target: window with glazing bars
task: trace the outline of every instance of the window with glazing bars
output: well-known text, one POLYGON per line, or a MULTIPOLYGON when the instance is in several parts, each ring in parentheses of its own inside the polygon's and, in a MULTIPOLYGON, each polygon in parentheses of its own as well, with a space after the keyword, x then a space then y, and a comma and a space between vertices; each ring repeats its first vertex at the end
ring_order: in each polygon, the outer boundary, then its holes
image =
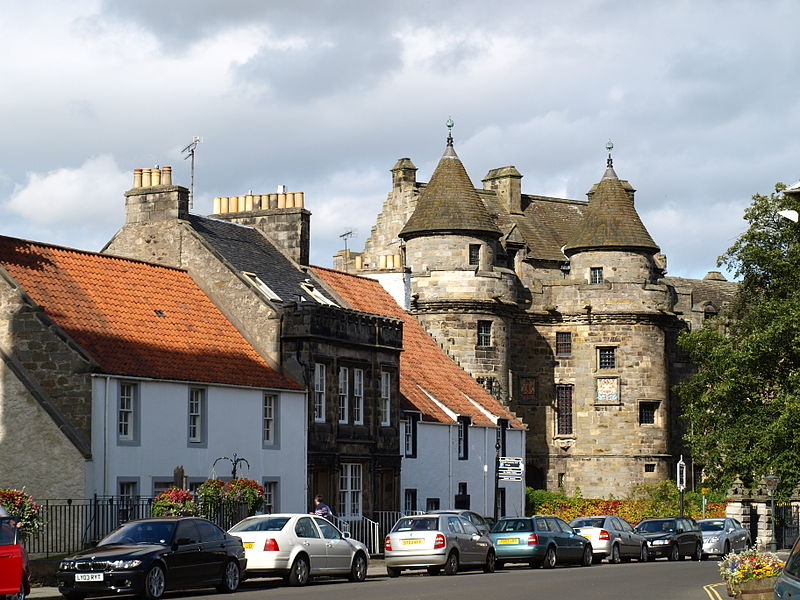
POLYGON ((603 267, 590 267, 590 284, 602 284, 604 280, 603 275, 603 267))
POLYGON ((639 424, 655 424, 656 412, 658 408, 658 402, 640 402, 639 407, 639 424))
POLYGON ((487 347, 492 345, 491 333, 492 327, 492 321, 480 320, 477 323, 477 346, 487 347))
POLYGON ((345 367, 339 367, 339 423, 348 423, 348 407, 349 385, 349 370, 345 367))
POLYGON ((391 423, 391 386, 392 384, 391 373, 383 371, 381 374, 381 392, 380 415, 381 426, 389 426, 391 423))
POLYGON ((615 351, 615 347, 603 347, 598 349, 598 365, 600 369, 612 369, 616 368, 615 351))
POLYGON ((571 338, 571 332, 556 332, 556 355, 568 355, 572 353, 571 338))
POLYGON ((480 248, 481 248, 480 244, 469 244, 469 265, 479 265, 480 257, 480 248))
POLYGON ((315 385, 314 408, 314 418, 316 422, 324 422, 325 420, 325 365, 321 363, 315 363, 315 385))
POLYGON ((119 387, 118 429, 118 438, 124 440, 132 440, 134 437, 134 405, 136 388, 136 384, 121 383, 119 387))
POLYGON ((194 443, 203 442, 203 401, 205 390, 198 388, 192 388, 190 392, 188 412, 188 441, 194 443))
POLYGON ((353 386, 353 422, 356 424, 363 424, 363 393, 364 371, 363 369, 354 369, 353 386))
POLYGON ((558 385, 556 388, 556 408, 557 430, 557 435, 569 435, 573 433, 572 398, 572 386, 564 385, 558 385))
POLYGON ((262 438, 262 442, 266 444, 271 444, 274 442, 275 428, 274 416, 276 396, 272 394, 264 394, 263 401, 263 417, 262 438))

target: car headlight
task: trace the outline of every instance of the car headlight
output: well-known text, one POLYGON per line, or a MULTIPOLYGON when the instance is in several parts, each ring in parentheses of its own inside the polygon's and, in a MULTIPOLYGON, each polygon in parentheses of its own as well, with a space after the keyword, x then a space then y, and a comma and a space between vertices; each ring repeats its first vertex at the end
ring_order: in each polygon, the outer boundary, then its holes
POLYGON ((652 545, 656 546, 667 545, 671 544, 673 540, 667 539, 660 539, 652 541, 652 545))
POLYGON ((59 570, 63 571, 70 570, 73 568, 73 562, 68 560, 64 560, 62 561, 61 561, 59 566, 59 570))
POLYGON ((707 538, 707 542, 711 543, 716 542, 720 539, 720 536, 718 535, 714 536, 709 536, 711 537, 707 538))
POLYGON ((142 564, 142 560, 134 559, 132 560, 118 560, 109 562, 109 566, 114 569, 119 569, 123 570, 136 568, 142 564))

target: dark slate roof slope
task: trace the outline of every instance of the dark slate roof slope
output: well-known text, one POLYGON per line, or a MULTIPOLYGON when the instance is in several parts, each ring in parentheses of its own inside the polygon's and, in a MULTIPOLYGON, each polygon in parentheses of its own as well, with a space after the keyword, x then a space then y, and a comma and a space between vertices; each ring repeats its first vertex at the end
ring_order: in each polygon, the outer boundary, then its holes
POLYGON ((441 232, 475 232, 488 234, 496 238, 500 237, 502 233, 491 217, 449 140, 448 145, 430 180, 421 193, 415 210, 399 234, 402 239, 441 232))
MULTIPOLYGON (((306 291, 300 285, 311 280, 311 274, 304 271, 278 249, 262 234, 255 228, 197 215, 189 215, 189 223, 196 232, 237 270, 254 274, 277 294, 283 303, 294 302, 318 302, 306 291)), ((335 301, 321 286, 314 284, 315 289, 335 305, 335 301)))
POLYGON ((669 277, 665 278, 665 282, 676 287, 689 287, 692 291, 692 304, 696 305, 710 302, 718 311, 722 308, 724 303, 732 303, 738 288, 739 283, 735 281, 729 281, 724 278, 712 278, 707 277, 701 280, 677 277, 669 277))

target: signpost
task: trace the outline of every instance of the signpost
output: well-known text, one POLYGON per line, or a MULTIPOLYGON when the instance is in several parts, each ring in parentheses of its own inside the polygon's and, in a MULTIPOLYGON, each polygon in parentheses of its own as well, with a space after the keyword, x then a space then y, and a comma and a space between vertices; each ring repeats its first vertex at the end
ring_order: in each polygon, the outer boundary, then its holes
POLYGON ((520 457, 503 457, 499 456, 500 447, 498 442, 496 446, 496 469, 495 486, 494 515, 495 523, 499 517, 498 494, 499 482, 503 481, 522 482, 524 474, 524 458, 520 457))
POLYGON ((679 492, 679 515, 684 516, 684 491, 686 487, 686 466, 682 454, 677 464, 677 470, 676 479, 679 492))

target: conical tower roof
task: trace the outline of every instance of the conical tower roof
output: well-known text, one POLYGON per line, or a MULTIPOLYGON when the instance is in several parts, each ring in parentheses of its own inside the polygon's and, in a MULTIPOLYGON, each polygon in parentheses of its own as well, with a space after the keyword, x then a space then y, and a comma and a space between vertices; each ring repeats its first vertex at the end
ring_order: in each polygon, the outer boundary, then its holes
POLYGON ((500 237, 502 233, 490 216, 489 212, 477 193, 462 163, 454 150, 452 136, 448 136, 447 146, 429 182, 420 195, 415 210, 399 234, 400 238, 404 239, 436 233, 453 232, 472 232, 486 234, 496 238, 500 237))
POLYGON ((633 198, 615 172, 609 155, 607 170, 602 179, 595 187, 583 217, 564 247, 564 252, 568 257, 580 251, 603 249, 639 250, 654 254, 660 251, 643 224, 634 206, 633 198))

